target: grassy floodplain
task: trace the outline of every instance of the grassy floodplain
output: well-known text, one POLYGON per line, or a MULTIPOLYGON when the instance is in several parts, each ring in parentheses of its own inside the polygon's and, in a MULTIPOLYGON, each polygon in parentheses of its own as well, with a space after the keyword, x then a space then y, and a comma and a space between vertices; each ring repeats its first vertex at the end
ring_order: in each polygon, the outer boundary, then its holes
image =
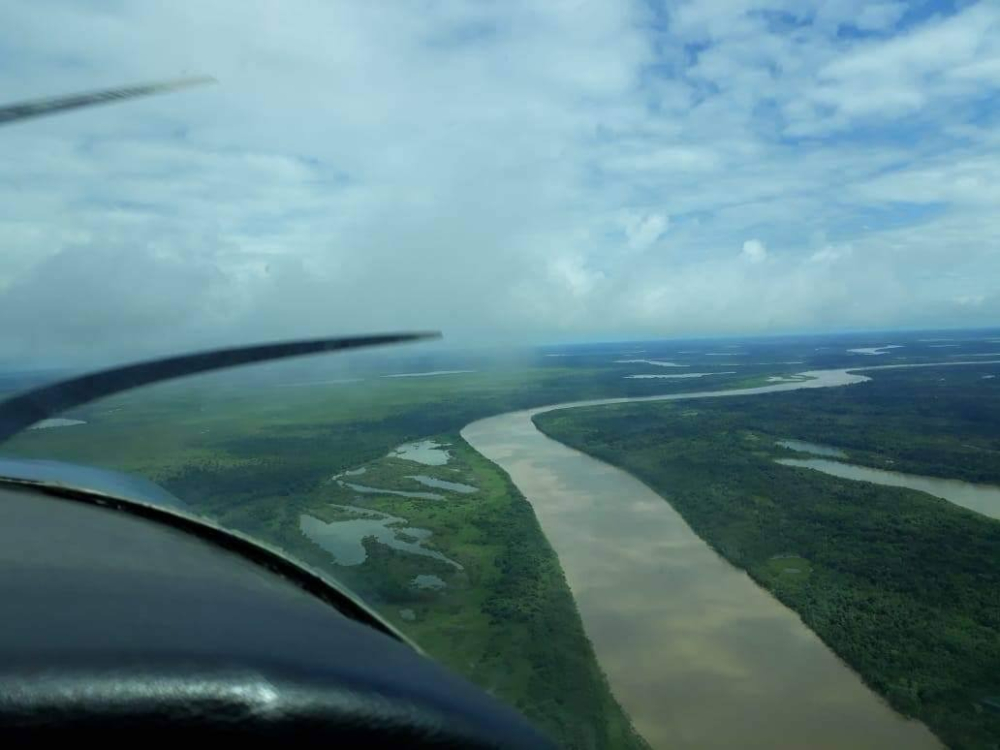
POLYGON ((610 691, 583 629, 558 561, 528 504, 502 471, 467 446, 456 432, 480 416, 555 399, 586 397, 609 388, 587 370, 540 370, 307 386, 235 386, 227 381, 163 386, 110 399, 73 412, 86 426, 29 431, 3 447, 5 455, 52 458, 133 472, 152 478, 189 504, 192 511, 266 542, 345 583, 419 644, 424 650, 520 710, 563 746, 585 748, 645 748, 610 691), (324 523, 349 521, 367 517, 351 507, 403 519, 389 526, 405 542, 414 528, 431 532, 424 546, 462 566, 460 570, 435 558, 399 551, 370 536, 362 538, 365 562, 347 565, 301 530, 303 515, 324 523), (451 459, 446 466, 428 466, 387 456, 401 443, 431 437, 447 443, 451 459), (365 474, 353 478, 384 489, 441 493, 443 500, 414 499, 388 494, 359 494, 331 479, 335 474, 364 467, 365 474), (405 477, 425 475, 476 487, 472 495, 436 490, 405 477), (418 576, 431 576, 445 586, 421 588, 414 583, 418 576))

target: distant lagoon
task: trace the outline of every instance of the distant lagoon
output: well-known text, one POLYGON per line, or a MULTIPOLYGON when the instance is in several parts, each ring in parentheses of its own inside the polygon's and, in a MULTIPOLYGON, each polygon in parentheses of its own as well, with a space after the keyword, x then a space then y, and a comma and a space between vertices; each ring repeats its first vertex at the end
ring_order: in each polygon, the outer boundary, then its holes
POLYGON ((714 375, 736 374, 736 371, 725 371, 721 372, 708 372, 694 373, 672 374, 637 374, 624 376, 625 379, 684 379, 697 378, 714 375))
POLYGON ((87 422, 83 420, 60 418, 44 419, 30 426, 29 429, 44 429, 73 426, 86 424, 87 422))
POLYGON ((426 377, 446 375, 472 373, 478 372, 475 370, 438 370, 434 371, 414 372, 382 375, 383 378, 407 378, 426 377))

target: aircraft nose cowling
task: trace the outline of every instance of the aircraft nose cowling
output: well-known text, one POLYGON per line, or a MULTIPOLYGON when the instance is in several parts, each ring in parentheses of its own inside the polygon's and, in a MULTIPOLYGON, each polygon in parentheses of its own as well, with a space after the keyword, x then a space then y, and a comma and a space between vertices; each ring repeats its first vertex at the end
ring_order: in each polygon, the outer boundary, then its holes
POLYGON ((146 740, 149 731, 169 738, 227 736, 347 743, 433 748, 547 748, 553 745, 513 711, 391 636, 350 617, 272 568, 148 514, 138 516, 119 507, 47 495, 35 487, 0 487, 0 592, 5 608, 0 623, 0 730, 6 736, 51 734, 146 740))

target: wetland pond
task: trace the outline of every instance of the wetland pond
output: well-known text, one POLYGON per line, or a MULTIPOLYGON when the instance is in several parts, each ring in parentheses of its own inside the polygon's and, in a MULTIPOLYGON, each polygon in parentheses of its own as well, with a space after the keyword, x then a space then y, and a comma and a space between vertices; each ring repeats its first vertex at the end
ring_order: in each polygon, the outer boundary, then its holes
POLYGON ((444 445, 432 440, 425 440, 401 445, 389 453, 389 457, 403 459, 430 466, 442 466, 448 463, 450 456, 444 445))
POLYGON ((355 513, 359 517, 329 523, 307 514, 300 515, 300 529, 305 535, 328 551, 334 558, 337 564, 348 566, 363 564, 367 557, 363 542, 366 537, 373 537, 380 543, 400 551, 415 555, 429 557, 446 563, 460 570, 462 566, 439 552, 424 546, 433 533, 429 530, 407 526, 406 519, 379 512, 371 509, 345 505, 331 505, 339 510, 355 513))
POLYGON ((413 480, 426 486, 462 494, 471 494, 477 491, 476 487, 463 483, 443 480, 433 477, 425 475, 410 475, 404 478, 413 480))

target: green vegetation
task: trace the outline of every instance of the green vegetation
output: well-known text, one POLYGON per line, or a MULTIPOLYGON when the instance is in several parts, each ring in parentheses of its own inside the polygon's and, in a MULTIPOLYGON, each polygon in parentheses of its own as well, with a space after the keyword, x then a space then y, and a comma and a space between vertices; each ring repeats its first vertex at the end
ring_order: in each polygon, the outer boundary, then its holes
MULTIPOLYGON (((324 378, 300 373, 285 383, 278 368, 261 378, 212 377, 151 388, 99 402, 63 415, 88 421, 84 427, 29 431, 2 447, 5 454, 63 460, 140 473, 164 485, 202 514, 278 547, 355 588, 429 652, 524 711, 566 746, 633 747, 642 745, 608 689, 584 634, 562 573, 527 504, 504 474, 466 447, 456 433, 470 421, 506 411, 568 401, 752 386, 808 369, 886 363, 844 354, 848 340, 818 348, 810 341, 764 342, 736 363, 696 354, 656 354, 652 345, 640 355, 599 347, 588 354, 437 378, 383 379, 367 373, 365 382, 299 384, 324 378), (405 520, 390 526, 396 540, 435 550, 463 567, 388 546, 372 536, 362 539, 365 563, 347 566, 300 530, 303 515, 324 523, 352 523, 377 512, 405 520), (475 485, 480 492, 434 501, 347 492, 329 478, 363 465, 358 483, 401 490, 432 491, 405 476, 420 473, 475 485), (437 435, 452 443, 455 459, 446 467, 424 467, 385 457, 398 444, 437 435), (631 372, 662 373, 658 367, 617 361, 632 356, 683 360, 696 372, 738 370, 738 374, 679 380, 626 379, 631 372), (435 575, 447 584, 443 589, 415 587, 416 575, 435 575)), ((843 447, 851 463, 1000 484, 1000 379, 982 379, 997 366, 877 372, 873 383, 847 388, 745 398, 626 406, 552 413, 539 421, 567 441, 625 467, 667 495, 700 535, 792 607, 898 709, 921 717, 954 746, 988 746, 1000 720, 996 524, 913 491, 880 489, 773 464, 772 457, 794 455, 773 446, 776 439, 793 438, 843 447)), ((26 386, 21 377, 0 381, 0 389, 26 386)), ((941 354, 906 350, 907 361, 941 354)))
POLYGON ((1000 378, 983 379, 983 372, 998 373, 1000 368, 986 365, 979 367, 920 368, 866 372, 874 380, 863 385, 805 393, 773 394, 764 399, 744 399, 739 404, 744 423, 767 433, 835 446, 848 452, 847 461, 876 468, 983 483, 1000 484, 1000 378))
MULTIPOLYGON (((51 458, 139 473, 157 481, 174 468, 200 464, 214 472, 241 464, 240 477, 255 462, 296 464, 289 474, 311 484, 326 475, 372 460, 402 442, 459 430, 473 420, 508 411, 547 404, 612 396, 651 395, 669 390, 690 391, 704 387, 698 379, 682 381, 629 380, 622 377, 622 368, 548 367, 504 369, 436 378, 386 379, 309 387, 281 387, 292 383, 247 384, 220 376, 208 376, 140 389, 69 411, 62 416, 86 420, 86 429, 28 430, 2 446, 2 453, 33 458, 51 458)), ((721 387, 732 387, 741 378, 721 375, 711 382, 721 387)), ((198 494, 203 484, 188 488, 198 494)), ((241 481, 232 477, 219 481, 241 481)))
POLYGON ((78 412, 87 427, 30 431, 3 447, 7 453, 88 463, 147 475, 190 504, 193 511, 277 547, 349 586, 432 655, 520 710, 565 747, 638 748, 646 747, 613 697, 586 636, 561 569, 528 504, 503 472, 469 448, 456 433, 468 422, 491 413, 552 400, 569 400, 603 394, 608 386, 580 371, 569 374, 554 371, 401 381, 318 388, 276 388, 162 387, 105 401, 78 412), (461 564, 462 571, 440 560, 397 550, 370 536, 361 540, 367 557, 361 565, 340 565, 333 554, 301 532, 303 514, 331 524, 367 517, 343 506, 362 507, 406 520, 393 526, 398 540, 417 542, 420 528, 432 533, 422 544, 461 564), (443 468, 386 457, 398 444, 443 433, 454 458, 443 468), (381 488, 440 493, 448 497, 442 501, 354 493, 330 480, 334 474, 362 466, 367 472, 347 479, 381 488), (435 490, 405 478, 416 473, 477 486, 478 492, 468 495, 435 490), (416 575, 435 575, 447 584, 443 589, 417 588, 416 575))
POLYGON ((851 459, 890 460, 920 474, 944 474, 938 456, 966 456, 955 476, 996 476, 1000 466, 977 458, 982 450, 996 450, 1000 421, 980 419, 977 413, 992 414, 994 395, 969 393, 977 385, 960 373, 953 388, 941 388, 934 399, 915 398, 930 382, 945 383, 954 376, 931 370, 877 373, 875 383, 850 388, 698 402, 696 415, 687 403, 644 403, 551 412, 536 416, 537 426, 553 438, 628 470, 663 495, 702 538, 793 610, 899 712, 921 719, 953 748, 991 748, 1000 741, 1000 713, 990 707, 1000 692, 1000 523, 920 492, 851 481, 776 464, 773 459, 789 453, 773 444, 778 439, 795 438, 849 448, 851 459), (931 444, 942 452, 929 464, 918 458, 931 444), (962 412, 960 405, 981 395, 979 411, 962 412), (865 434, 878 438, 875 444, 864 443, 865 434))
POLYGON ((334 483, 325 484, 303 509, 308 513, 331 503, 359 506, 406 519, 408 526, 433 532, 427 545, 464 566, 460 571, 442 561, 397 551, 370 538, 364 541, 368 557, 365 564, 339 568, 336 576, 361 594, 431 654, 524 711, 542 728, 569 747, 641 747, 622 711, 613 700, 584 633, 556 556, 544 537, 529 504, 499 469, 474 451, 455 434, 440 438, 453 456, 445 467, 426 466, 386 457, 366 465, 366 473, 349 480, 380 488, 428 490, 404 479, 407 474, 419 473, 477 486, 478 492, 468 495, 444 492, 446 500, 411 499, 388 495, 359 495, 334 483), (440 590, 417 589, 411 581, 420 574, 437 576, 447 584, 440 590))

